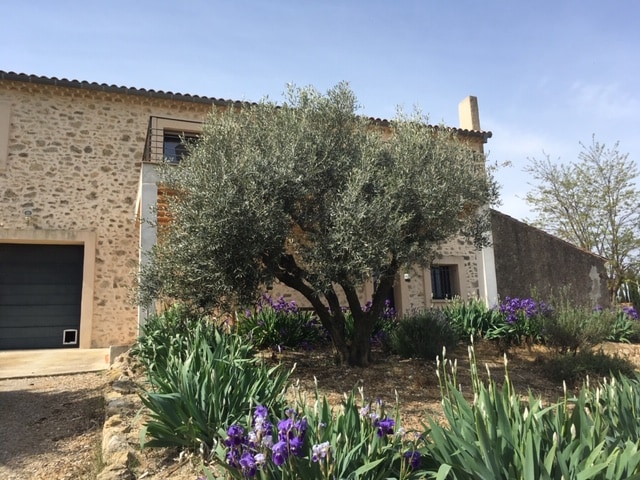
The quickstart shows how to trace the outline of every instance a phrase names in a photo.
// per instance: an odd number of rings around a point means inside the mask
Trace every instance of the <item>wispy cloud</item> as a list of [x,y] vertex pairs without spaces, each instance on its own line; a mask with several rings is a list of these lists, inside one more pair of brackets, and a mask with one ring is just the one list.
[[571,143],[554,136],[549,136],[549,130],[541,132],[522,125],[509,125],[502,121],[497,121],[487,118],[485,123],[493,134],[486,147],[490,160],[499,163],[508,162],[518,167],[525,164],[528,158],[541,156],[546,152],[553,158],[563,157],[573,152],[577,146],[576,142]]
[[640,99],[624,89],[619,83],[602,84],[588,83],[578,81],[573,83],[570,89],[571,103],[578,109],[611,119],[623,119],[636,116],[640,108]]
[[531,218],[535,217],[524,199],[528,191],[532,188],[530,175],[524,170],[530,158],[539,158],[546,154],[550,155],[551,159],[563,161],[575,158],[579,145],[577,141],[567,141],[563,136],[563,129],[557,129],[557,136],[548,129],[540,131],[521,124],[510,124],[490,118],[485,116],[485,124],[494,134],[486,146],[489,162],[494,162],[498,164],[509,163],[495,171],[495,178],[501,186],[501,203],[499,210],[518,219]]

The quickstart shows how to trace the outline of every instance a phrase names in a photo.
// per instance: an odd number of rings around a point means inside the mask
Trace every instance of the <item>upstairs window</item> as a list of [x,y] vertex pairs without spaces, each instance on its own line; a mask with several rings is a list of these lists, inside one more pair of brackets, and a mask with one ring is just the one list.
[[187,146],[184,144],[197,139],[198,136],[179,133],[165,132],[163,140],[163,158],[170,163],[175,164],[180,163],[187,153]]
[[149,123],[143,155],[143,162],[156,163],[161,163],[165,161],[174,164],[179,163],[187,154],[187,144],[198,139],[202,131],[202,122],[190,120],[182,120],[169,118],[157,117],[153,116],[149,118]]
[[457,267],[456,265],[434,265],[431,269],[432,298],[435,300],[441,300],[450,299],[459,294]]

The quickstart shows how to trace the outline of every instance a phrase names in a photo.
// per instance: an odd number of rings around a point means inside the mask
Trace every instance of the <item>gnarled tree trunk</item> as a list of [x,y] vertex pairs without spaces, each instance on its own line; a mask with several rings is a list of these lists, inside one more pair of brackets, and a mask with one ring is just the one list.
[[357,313],[353,312],[354,318],[354,331],[349,350],[349,364],[353,366],[363,367],[367,367],[371,361],[371,342],[370,342],[374,324],[373,318],[368,313]]

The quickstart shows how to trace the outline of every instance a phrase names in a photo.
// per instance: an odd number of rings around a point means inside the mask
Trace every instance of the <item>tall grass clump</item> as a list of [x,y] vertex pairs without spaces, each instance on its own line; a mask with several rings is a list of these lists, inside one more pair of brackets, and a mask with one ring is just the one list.
[[244,313],[239,315],[235,327],[238,334],[247,337],[259,349],[281,349],[285,348],[294,349],[302,348],[307,349],[312,348],[327,342],[327,336],[317,316],[312,311],[301,310],[294,301],[287,301],[282,297],[275,299],[265,293],[254,307],[246,309]]
[[439,478],[462,480],[479,478],[536,480],[541,479],[621,479],[640,478],[640,442],[638,438],[640,428],[636,417],[639,407],[640,383],[638,378],[617,377],[594,388],[585,383],[577,396],[570,396],[565,388],[564,396],[555,403],[547,405],[530,393],[524,401],[511,382],[505,356],[505,379],[500,387],[491,377],[485,383],[479,377],[473,348],[469,347],[473,401],[468,401],[459,388],[456,364],[446,360],[438,361],[438,374],[447,424],[443,425],[431,418],[425,433],[427,440],[425,456],[438,465]]
[[493,308],[489,308],[485,302],[478,298],[472,298],[465,300],[458,297],[447,301],[442,310],[460,338],[468,338],[473,335],[476,338],[481,338],[485,336],[488,331],[496,326],[503,319],[498,310]]
[[442,350],[443,346],[449,349],[453,349],[459,341],[459,337],[443,311],[438,309],[428,309],[414,312],[402,318],[390,337],[390,344],[392,352],[406,358],[412,358],[433,359]]
[[169,360],[169,356],[179,354],[183,359],[187,356],[188,346],[196,334],[209,339],[213,342],[215,338],[216,325],[212,320],[205,316],[196,315],[183,305],[175,304],[162,313],[149,316],[142,327],[140,336],[132,349],[132,353],[148,372],[158,369],[164,370]]
[[184,329],[175,323],[172,314],[153,321],[156,327],[160,327],[163,321],[168,321],[167,332],[160,328],[154,330],[148,329],[148,333],[156,332],[161,349],[151,348],[152,336],[140,340],[143,346],[137,349],[150,367],[147,371],[148,387],[140,396],[149,419],[141,433],[141,444],[150,447],[176,447],[191,450],[209,451],[217,442],[217,433],[220,427],[241,418],[254,405],[261,404],[277,410],[282,407],[290,373],[277,366],[269,367],[255,355],[254,347],[238,335],[225,333],[205,319],[189,319],[188,328]]
[[614,310],[615,317],[612,322],[611,328],[606,340],[614,342],[630,343],[634,337],[639,317],[636,309],[632,306],[622,306]]

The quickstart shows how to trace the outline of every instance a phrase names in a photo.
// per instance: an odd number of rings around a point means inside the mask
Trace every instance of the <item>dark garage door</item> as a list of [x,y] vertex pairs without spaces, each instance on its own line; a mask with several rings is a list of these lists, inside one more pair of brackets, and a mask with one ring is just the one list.
[[19,349],[78,348],[79,339],[84,247],[80,245],[44,245],[4,244],[0,243],[0,350]]

